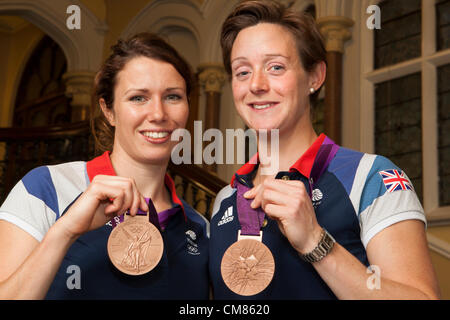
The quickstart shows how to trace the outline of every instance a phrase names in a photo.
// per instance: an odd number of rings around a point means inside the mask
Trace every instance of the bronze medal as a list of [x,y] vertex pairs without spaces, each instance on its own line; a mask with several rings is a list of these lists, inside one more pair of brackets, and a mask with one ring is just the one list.
[[160,232],[149,220],[148,216],[137,216],[133,217],[125,215],[126,217],[125,221],[117,225],[112,231],[109,237],[107,245],[107,249],[109,257],[114,266],[120,271],[129,275],[142,275],[152,270],[159,262],[163,253],[164,243]]
[[250,238],[259,238],[257,237],[246,237],[231,245],[226,251],[221,262],[221,274],[224,281],[228,288],[235,293],[244,296],[249,296],[257,294],[264,290],[271,283],[275,269],[275,264],[273,256],[270,250],[260,241]]

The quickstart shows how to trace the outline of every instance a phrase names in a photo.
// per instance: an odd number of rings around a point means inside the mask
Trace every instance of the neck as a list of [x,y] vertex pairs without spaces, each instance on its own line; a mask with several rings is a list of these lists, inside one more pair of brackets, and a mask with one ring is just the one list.
[[[304,125],[298,125],[292,130],[279,131],[278,146],[278,151],[276,146],[276,139],[270,139],[270,133],[268,134],[269,138],[266,143],[262,139],[258,139],[258,148],[260,164],[255,179],[255,184],[260,184],[266,177],[275,177],[279,171],[289,171],[289,169],[305,152],[314,142],[317,138],[317,134],[314,130],[310,121],[309,121]],[[278,157],[273,157],[272,154],[278,152]],[[278,167],[273,159],[278,162]]]
[[166,188],[164,183],[167,164],[150,164],[138,162],[120,148],[114,148],[114,150],[110,156],[111,162],[117,175],[118,176],[131,178],[135,181],[138,191],[146,198],[150,198],[153,202],[158,212],[167,209],[171,207],[171,198]]

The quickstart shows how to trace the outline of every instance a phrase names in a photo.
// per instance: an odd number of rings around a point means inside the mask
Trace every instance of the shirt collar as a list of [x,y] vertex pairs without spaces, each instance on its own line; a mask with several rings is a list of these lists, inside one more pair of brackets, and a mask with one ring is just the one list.
[[[317,154],[321,146],[327,137],[323,132],[313,143],[294,164],[290,167],[289,172],[298,171],[304,176],[309,179],[312,168]],[[250,160],[240,168],[232,178],[230,183],[233,188],[235,177],[240,176],[247,175],[254,171],[259,163],[258,153],[256,153]]]
[[304,176],[309,179],[310,177],[311,170],[315,161],[318,152],[326,137],[326,135],[322,133],[315,141],[303,154],[290,168],[289,171],[291,172],[295,170],[299,172]]
[[[90,183],[95,176],[100,174],[107,175],[116,176],[116,173],[112,165],[110,157],[110,151],[105,151],[103,154],[91,160],[86,163],[87,173]],[[172,201],[174,203],[180,206],[186,219],[185,209],[181,200],[177,196],[174,182],[170,176],[166,172],[164,181],[167,188],[169,189]]]

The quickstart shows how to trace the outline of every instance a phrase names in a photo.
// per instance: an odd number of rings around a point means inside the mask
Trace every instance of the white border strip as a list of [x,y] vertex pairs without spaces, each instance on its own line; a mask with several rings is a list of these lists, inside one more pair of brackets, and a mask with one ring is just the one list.
[[44,236],[40,231],[27,222],[16,216],[5,211],[1,211],[0,214],[0,220],[3,220],[13,224],[26,232],[36,239],[37,241],[41,242]]

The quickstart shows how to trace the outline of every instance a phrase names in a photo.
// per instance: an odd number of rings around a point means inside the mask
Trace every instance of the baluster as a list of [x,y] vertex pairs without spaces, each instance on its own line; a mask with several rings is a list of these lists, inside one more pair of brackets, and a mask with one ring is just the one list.
[[16,153],[18,148],[18,144],[7,142],[6,155],[7,166],[8,170],[6,170],[5,178],[4,182],[5,188],[5,195],[12,189],[15,177],[14,176],[14,175],[16,171]]
[[183,199],[187,199],[189,184],[189,182],[187,180],[180,176],[181,180],[182,178],[182,184],[181,182],[183,189],[183,191],[181,196]]
[[38,163],[44,164],[46,159],[47,152],[45,144],[45,141],[40,141],[39,146]]
[[211,219],[211,213],[212,215],[211,208],[211,204],[213,199],[209,194],[205,193],[205,198],[206,198],[205,202],[206,206],[206,209],[204,213],[205,217],[209,220]]

